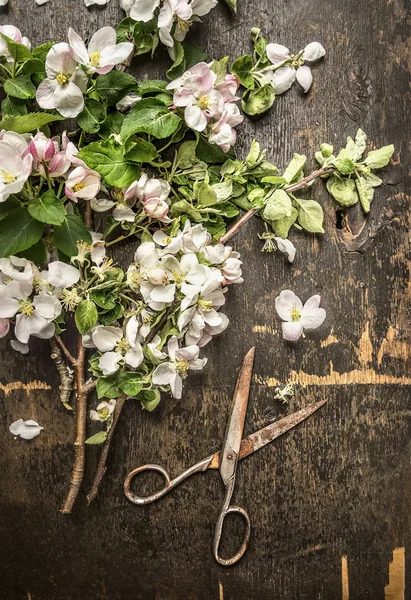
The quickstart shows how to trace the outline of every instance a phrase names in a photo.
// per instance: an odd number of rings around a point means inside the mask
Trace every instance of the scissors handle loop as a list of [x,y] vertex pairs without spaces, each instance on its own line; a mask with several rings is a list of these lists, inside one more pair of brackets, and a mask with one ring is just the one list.
[[[154,464],[147,464],[133,470],[128,474],[124,483],[124,493],[129,500],[135,504],[140,505],[144,505],[149,504],[161,498],[165,495],[180,483],[195,473],[206,470],[214,456],[210,456],[197,463],[182,473],[172,481],[169,475],[165,468],[160,465]],[[166,482],[163,488],[151,495],[147,496],[139,496],[131,491],[131,482],[139,473],[153,471],[160,473]]]
[[[244,554],[249,544],[251,533],[251,523],[248,513],[241,507],[230,504],[235,482],[234,477],[231,482],[226,487],[226,495],[223,507],[218,517],[215,529],[213,544],[213,554],[215,559],[220,565],[227,566],[231,566],[238,562]],[[227,515],[234,513],[238,514],[245,520],[245,529],[243,541],[237,553],[230,558],[224,559],[219,554],[219,548],[221,540],[224,521]]]

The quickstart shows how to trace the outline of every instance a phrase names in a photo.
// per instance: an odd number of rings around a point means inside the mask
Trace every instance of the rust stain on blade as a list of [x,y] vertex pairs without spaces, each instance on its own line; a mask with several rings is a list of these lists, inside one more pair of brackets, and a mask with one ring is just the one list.
[[342,600],[349,600],[349,588],[348,565],[348,557],[346,556],[342,556],[341,558],[341,562],[342,584]]
[[[246,438],[242,440],[240,450],[239,459],[242,460],[254,452],[263,447],[284,434],[306,419],[314,413],[328,401],[323,399],[322,401],[312,404],[276,422],[272,423],[264,428],[255,432]],[[210,469],[217,469],[220,465],[220,452],[214,454],[208,467]]]
[[396,548],[393,552],[393,559],[389,566],[389,582],[385,589],[385,600],[404,600],[405,596],[405,548]]

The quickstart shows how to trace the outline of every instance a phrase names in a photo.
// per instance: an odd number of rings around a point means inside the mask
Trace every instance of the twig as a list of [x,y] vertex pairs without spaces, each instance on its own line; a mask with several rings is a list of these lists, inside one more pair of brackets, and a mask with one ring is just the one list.
[[60,336],[56,335],[55,334],[54,339],[59,346],[70,363],[74,366],[76,365],[76,360],[71,354],[61,339]]
[[166,309],[163,315],[160,319],[156,326],[152,328],[145,339],[144,343],[146,345],[152,341],[156,335],[163,327],[166,323],[170,314],[174,311],[175,307],[174,303]]
[[87,228],[89,231],[93,229],[93,218],[92,209],[91,205],[89,201],[86,201],[85,208],[85,224]]
[[[304,178],[298,182],[285,188],[285,191],[290,193],[307,188],[311,182],[325,174],[336,170],[331,165],[326,167],[322,167]],[[256,209],[251,208],[218,240],[218,242],[224,244],[235,235],[256,212]]]
[[129,55],[122,65],[119,69],[119,70],[124,72],[130,67],[133,57],[134,57],[135,45],[134,39],[129,37],[129,42],[130,40],[133,44],[133,48]]
[[71,394],[73,389],[74,376],[73,371],[70,370],[63,357],[63,354],[55,338],[51,338],[50,343],[52,352],[51,354],[51,358],[54,362],[57,370],[59,374],[61,383],[60,388],[60,400],[67,410],[73,410],[69,403]]
[[75,449],[75,455],[71,480],[71,484],[61,512],[64,514],[70,514],[72,510],[80,489],[84,474],[85,464],[85,448],[86,430],[87,402],[88,392],[85,385],[84,370],[86,351],[82,344],[82,338],[79,334],[78,343],[78,355],[75,364],[75,370],[77,389],[76,439],[74,443]]
[[112,422],[105,441],[103,447],[99,460],[97,470],[91,490],[87,496],[88,504],[90,504],[97,496],[100,484],[107,468],[106,463],[108,454],[111,444],[112,439],[120,414],[127,398],[124,394],[117,399],[115,408],[113,414]]

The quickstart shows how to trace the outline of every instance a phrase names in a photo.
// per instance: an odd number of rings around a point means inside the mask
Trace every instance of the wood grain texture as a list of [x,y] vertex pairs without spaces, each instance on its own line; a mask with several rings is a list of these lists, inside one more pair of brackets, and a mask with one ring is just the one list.
[[[64,600],[341,600],[342,592],[341,556],[348,556],[349,600],[383,600],[394,549],[405,547],[405,598],[411,598],[411,496],[410,455],[411,411],[409,395],[410,359],[410,219],[409,74],[411,58],[408,0],[345,0],[341,2],[307,1],[239,0],[239,14],[232,20],[222,5],[204,19],[204,26],[194,28],[190,38],[206,48],[210,59],[248,51],[248,29],[259,25],[270,39],[298,50],[312,40],[323,42],[328,54],[324,62],[314,67],[314,86],[306,98],[295,88],[277,100],[272,111],[258,121],[246,120],[239,137],[239,151],[244,153],[254,135],[268,148],[269,159],[284,167],[295,151],[312,156],[319,142],[328,141],[338,147],[361,126],[376,146],[394,142],[399,163],[387,169],[367,220],[355,208],[342,215],[318,182],[310,193],[324,205],[326,237],[292,234],[298,253],[293,267],[285,263],[283,255],[263,255],[257,235],[263,225],[255,218],[232,242],[243,256],[245,283],[230,290],[226,312],[232,320],[230,328],[205,349],[210,361],[204,372],[189,379],[181,402],[166,397],[152,415],[128,401],[114,440],[99,498],[87,509],[85,495],[93,479],[99,448],[90,448],[84,489],[72,518],[58,513],[67,485],[73,456],[74,418],[61,405],[53,388],[58,382],[46,343],[33,339],[30,359],[10,352],[8,340],[0,340],[0,446],[1,490],[0,599],[10,600]],[[128,503],[121,489],[127,471],[148,461],[164,464],[173,476],[220,447],[232,392],[243,354],[253,345],[257,346],[254,381],[245,432],[251,432],[282,413],[326,397],[329,402],[305,424],[240,464],[234,500],[250,513],[253,528],[250,548],[240,564],[227,570],[214,564],[211,553],[212,533],[224,492],[217,473],[199,474],[157,504],[140,508]],[[122,17],[116,0],[103,9],[86,10],[81,0],[54,0],[40,8],[31,0],[11,0],[9,9],[0,13],[0,22],[16,24],[36,43],[49,38],[64,40],[69,23],[83,36]],[[280,323],[273,306],[276,295],[289,287],[304,299],[319,292],[328,314],[324,326],[293,346],[280,341]],[[31,443],[13,439],[7,430],[11,422],[20,417],[37,419],[46,429]],[[288,410],[275,400],[271,381],[300,380],[300,384]],[[164,76],[165,59],[148,64],[141,59],[132,68],[139,77]],[[226,547],[233,550],[242,525],[233,520]],[[115,255],[119,261],[131,255],[132,248],[125,246]]]

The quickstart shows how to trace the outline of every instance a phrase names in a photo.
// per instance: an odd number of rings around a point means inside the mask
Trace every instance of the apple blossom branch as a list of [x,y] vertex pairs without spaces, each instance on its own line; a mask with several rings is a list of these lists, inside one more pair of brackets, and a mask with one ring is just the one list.
[[[310,185],[315,179],[324,175],[329,174],[336,170],[335,167],[329,166],[325,166],[312,172],[311,174],[305,177],[298,182],[284,188],[285,192],[292,193],[299,190],[303,190],[310,186]],[[230,239],[237,234],[240,229],[257,213],[256,209],[251,208],[219,239],[219,243],[225,244]]]

